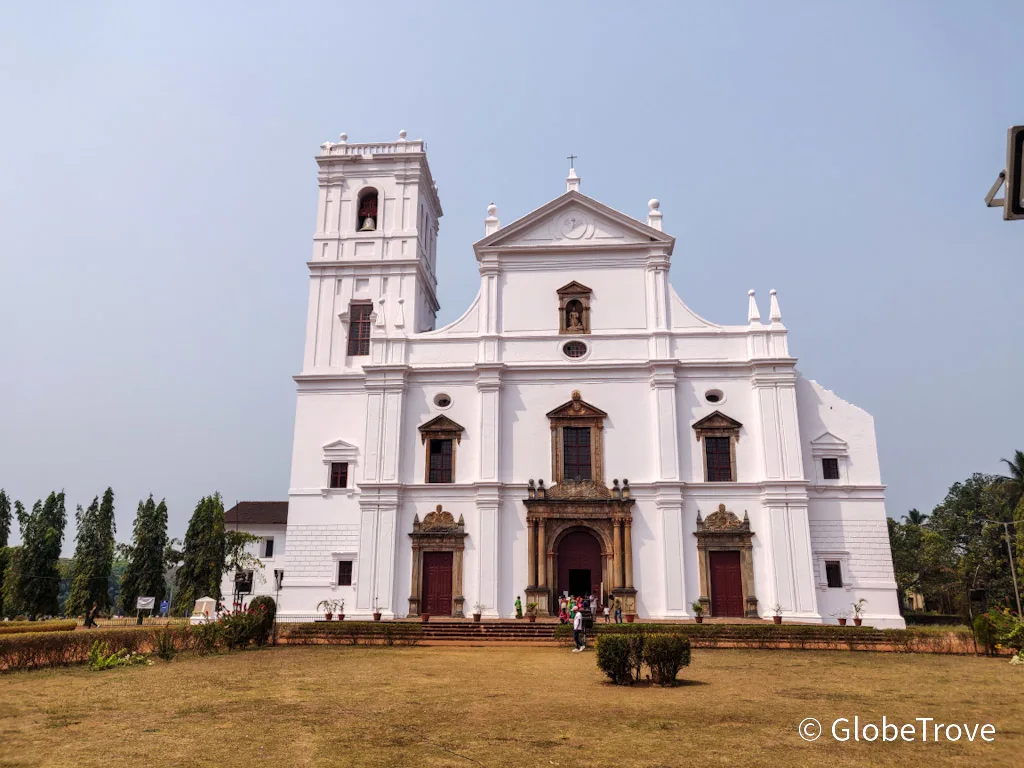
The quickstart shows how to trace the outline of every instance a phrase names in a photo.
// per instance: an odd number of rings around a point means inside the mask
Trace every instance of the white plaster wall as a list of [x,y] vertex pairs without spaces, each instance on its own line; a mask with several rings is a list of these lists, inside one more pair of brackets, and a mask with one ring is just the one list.
[[[698,508],[705,517],[721,505],[752,522],[756,595],[762,617],[779,601],[790,619],[828,622],[837,597],[816,588],[817,553],[840,547],[850,555],[853,595],[867,596],[874,624],[898,623],[876,452],[872,417],[794,372],[782,323],[718,326],[692,313],[666,282],[671,246],[573,200],[573,211],[591,219],[593,241],[567,242],[547,212],[503,245],[491,241],[479,251],[482,291],[459,320],[440,330],[414,334],[432,280],[438,210],[426,210],[427,195],[414,199],[411,215],[387,201],[382,232],[367,237],[346,229],[360,178],[339,187],[342,210],[330,209],[324,188],[321,192],[313,274],[304,371],[296,411],[283,614],[312,613],[320,599],[344,597],[348,616],[368,615],[373,599],[398,617],[408,612],[412,521],[441,505],[467,525],[463,580],[466,612],[482,601],[489,615],[511,615],[516,595],[525,596],[527,553],[524,498],[529,478],[551,480],[550,429],[545,414],[568,400],[573,389],[608,414],[604,432],[605,480],[629,478],[634,491],[634,578],[641,617],[685,617],[700,593],[694,532]],[[716,410],[741,422],[736,483],[704,483],[702,453],[691,424]],[[442,413],[464,427],[453,485],[426,485],[424,447],[417,427]],[[337,316],[352,297],[376,299],[387,298],[368,358],[344,358],[345,328]],[[573,280],[591,287],[591,335],[559,336],[556,289]],[[841,484],[817,483],[811,441],[828,431],[848,444],[847,471]],[[327,492],[323,445],[342,439],[357,451],[348,490]],[[344,589],[332,584],[338,552],[357,552],[356,585]],[[365,166],[386,201],[405,199],[386,164]],[[560,347],[572,337],[590,346],[584,359],[567,360]],[[483,476],[482,467],[494,440],[498,439],[496,476]],[[443,392],[453,399],[451,408],[438,409],[432,398]],[[711,388],[723,391],[724,400],[709,404],[703,394]],[[405,325],[397,323],[397,297],[404,298]]]
[[[257,536],[274,538],[274,556],[269,558],[263,556],[263,541],[246,545],[246,551],[260,560],[264,568],[254,570],[253,593],[246,597],[246,601],[257,595],[275,595],[274,571],[283,569],[286,561],[286,546],[287,534],[285,525],[273,525],[243,526],[235,524],[228,524],[229,530],[244,530]],[[226,607],[230,608],[234,589],[234,571],[223,574],[221,586],[222,601]]]

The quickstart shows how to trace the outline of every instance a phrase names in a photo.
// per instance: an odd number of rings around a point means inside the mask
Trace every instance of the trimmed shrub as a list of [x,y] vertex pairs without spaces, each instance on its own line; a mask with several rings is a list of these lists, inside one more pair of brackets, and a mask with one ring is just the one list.
[[265,646],[271,638],[276,615],[276,603],[270,596],[261,595],[252,599],[247,608],[259,616],[260,620],[255,628],[253,640],[257,646]]
[[609,678],[612,682],[618,685],[629,685],[632,681],[632,668],[631,664],[629,639],[626,635],[614,634],[606,634],[599,637],[597,641],[597,665]]
[[62,632],[73,631],[77,626],[77,620],[72,619],[68,620],[44,621],[16,621],[0,623],[0,635],[45,632]]
[[690,643],[688,639],[678,635],[666,634],[657,634],[646,637],[643,652],[644,660],[650,671],[652,680],[656,683],[663,685],[672,685],[680,669],[690,664]]

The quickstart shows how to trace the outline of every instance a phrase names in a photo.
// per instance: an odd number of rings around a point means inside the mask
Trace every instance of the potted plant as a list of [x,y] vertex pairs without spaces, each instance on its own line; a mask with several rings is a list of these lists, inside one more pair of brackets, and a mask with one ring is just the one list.
[[782,623],[782,605],[777,602],[773,609],[774,614],[773,619],[774,624],[778,625]]
[[421,619],[423,623],[428,623],[430,618],[430,614],[426,612],[422,612],[424,613],[421,613]]
[[333,617],[333,613],[334,601],[332,600],[326,599],[319,602],[316,609],[324,611],[326,621],[331,621]]
[[691,606],[692,611],[693,611],[696,623],[701,624],[703,619],[704,608],[701,602],[699,600],[693,602]]
[[528,602],[526,608],[526,614],[529,622],[532,623],[536,622],[537,614],[538,604],[535,602]]
[[479,623],[482,617],[482,611],[486,606],[479,602],[474,605],[474,611],[472,615],[473,621]]
[[867,600],[862,598],[852,604],[854,615],[854,622],[855,626],[862,626],[862,619],[864,612],[864,610]]
[[380,610],[376,596],[374,600],[373,617],[373,621],[377,622],[381,621],[382,613]]
[[847,615],[846,611],[841,610],[831,614],[832,616],[837,618],[839,626],[846,626],[847,619]]
[[334,601],[339,621],[344,621],[344,599]]
[[633,623],[636,617],[636,614],[632,613],[628,613],[624,615],[627,623]]

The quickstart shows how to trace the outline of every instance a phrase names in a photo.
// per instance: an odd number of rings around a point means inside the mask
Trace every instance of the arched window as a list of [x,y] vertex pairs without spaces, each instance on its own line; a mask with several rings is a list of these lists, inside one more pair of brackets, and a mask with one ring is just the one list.
[[368,188],[360,193],[358,198],[356,227],[358,231],[376,231],[379,225],[378,210],[378,194],[376,190],[372,188]]

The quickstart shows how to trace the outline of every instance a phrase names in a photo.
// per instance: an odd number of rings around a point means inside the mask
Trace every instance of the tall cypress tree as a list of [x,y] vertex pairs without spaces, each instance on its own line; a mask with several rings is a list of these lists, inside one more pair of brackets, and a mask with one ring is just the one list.
[[172,609],[175,614],[184,615],[190,611],[196,599],[206,596],[221,599],[220,587],[226,553],[225,548],[225,514],[220,494],[216,493],[212,496],[202,498],[197,505],[189,523],[183,546],[183,563],[177,574],[176,587]]
[[129,561],[122,578],[120,600],[122,609],[127,613],[134,612],[138,596],[154,597],[158,605],[164,597],[164,559],[167,542],[167,510],[165,500],[156,505],[151,494],[146,502],[140,502],[133,528],[132,544],[128,549]]
[[110,607],[108,583],[113,561],[115,524],[112,488],[108,488],[104,494],[102,504],[97,497],[85,512],[79,505],[76,515],[78,527],[76,551],[73,564],[71,588],[65,608],[67,615],[82,615],[95,603],[102,609]]
[[66,521],[65,497],[63,492],[50,494],[45,502],[37,501],[31,513],[26,513],[23,507],[17,505],[22,544],[16,556],[17,582],[14,586],[16,609],[32,618],[48,615],[56,615],[59,610],[60,573],[58,567]]
[[0,489],[0,617],[7,615],[5,608],[5,593],[4,582],[10,558],[10,552],[8,548],[9,537],[11,526],[11,502],[4,489]]

